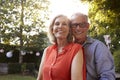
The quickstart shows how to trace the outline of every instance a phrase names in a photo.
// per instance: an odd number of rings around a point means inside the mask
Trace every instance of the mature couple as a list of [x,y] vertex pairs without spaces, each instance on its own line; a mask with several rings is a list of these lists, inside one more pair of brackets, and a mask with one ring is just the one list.
[[115,71],[114,62],[111,54],[108,48],[100,41],[92,38],[87,35],[88,34],[89,26],[88,19],[87,15],[83,14],[78,12],[78,13],[73,14],[69,20],[65,15],[59,15],[54,18],[49,27],[49,33],[48,31],[49,36],[48,36],[52,44],[52,45],[47,47],[44,51],[42,59],[40,66],[38,75],[37,80],[115,80]]

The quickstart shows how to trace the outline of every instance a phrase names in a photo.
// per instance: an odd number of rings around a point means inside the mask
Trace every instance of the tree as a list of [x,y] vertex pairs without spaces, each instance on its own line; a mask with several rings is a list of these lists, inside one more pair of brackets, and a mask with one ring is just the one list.
[[[34,42],[34,39],[30,38],[30,36],[34,36],[34,35],[38,36],[40,32],[44,31],[41,29],[45,27],[45,22],[48,18],[49,10],[48,12],[49,2],[48,0],[0,0],[0,19],[1,17],[0,24],[0,30],[1,28],[0,34],[1,32],[0,39],[1,43],[7,44],[11,45],[12,44],[16,45],[21,46],[20,49],[20,50],[25,49],[22,47],[26,46],[26,41],[27,43],[29,37],[29,41]],[[27,44],[27,45],[31,46],[35,45],[29,42],[32,45]],[[43,44],[38,44],[41,45],[45,45],[45,43]],[[42,50],[43,46],[42,48],[39,46]],[[20,63],[22,62],[21,60]]]
[[119,45],[120,47],[120,38],[119,34],[120,36],[119,30],[120,32],[120,12],[119,14],[120,10],[120,5],[119,0],[81,0],[84,2],[88,2],[89,4],[89,13],[88,13],[90,20],[91,24],[90,31],[90,35],[98,38],[101,40],[103,40],[103,35],[109,34],[111,37],[112,41],[112,45],[111,50],[115,50],[119,48],[120,48]]

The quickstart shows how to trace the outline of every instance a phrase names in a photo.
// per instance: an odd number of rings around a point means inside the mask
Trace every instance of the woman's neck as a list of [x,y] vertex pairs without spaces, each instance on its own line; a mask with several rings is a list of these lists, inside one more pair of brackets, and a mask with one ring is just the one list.
[[62,40],[57,40],[57,43],[58,47],[65,47],[63,46],[67,45],[68,41],[67,43],[67,40],[64,40],[60,39]]
[[57,40],[58,49],[58,53],[61,52],[62,52],[63,48],[68,44],[67,40],[62,39],[60,40],[61,39]]

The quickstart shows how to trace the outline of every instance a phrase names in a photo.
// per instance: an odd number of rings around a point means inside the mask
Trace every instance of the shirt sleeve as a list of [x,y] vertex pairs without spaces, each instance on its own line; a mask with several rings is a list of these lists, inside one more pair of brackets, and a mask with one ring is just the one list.
[[112,55],[110,51],[106,46],[106,45],[101,42],[100,42],[96,45],[95,56],[95,62],[96,66],[97,74],[99,78],[99,80],[115,80],[115,70],[114,61]]

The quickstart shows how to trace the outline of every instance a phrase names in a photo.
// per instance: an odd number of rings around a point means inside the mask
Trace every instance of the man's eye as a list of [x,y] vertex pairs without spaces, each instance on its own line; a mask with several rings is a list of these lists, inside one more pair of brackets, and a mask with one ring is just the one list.
[[64,25],[68,25],[65,23],[61,24]]
[[71,24],[71,26],[75,27],[79,24],[74,23],[76,24]]

